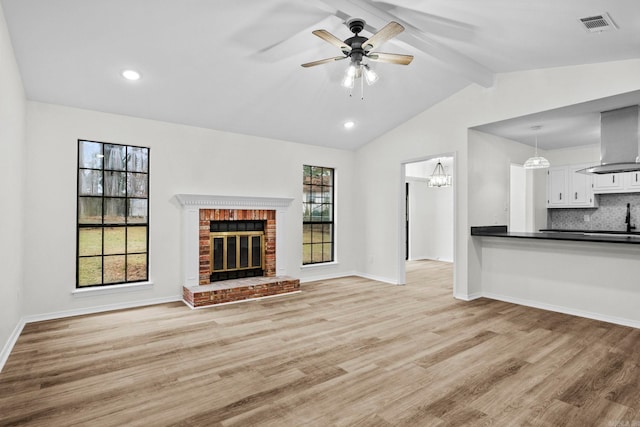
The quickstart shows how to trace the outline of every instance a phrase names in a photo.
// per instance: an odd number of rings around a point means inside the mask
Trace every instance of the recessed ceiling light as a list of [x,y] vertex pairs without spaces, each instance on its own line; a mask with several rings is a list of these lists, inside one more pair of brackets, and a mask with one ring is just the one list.
[[342,125],[346,128],[344,129],[350,129],[354,127],[355,126],[355,122],[353,121],[347,121]]
[[125,79],[133,81],[138,80],[141,78],[141,74],[138,72],[134,70],[123,70],[121,74]]

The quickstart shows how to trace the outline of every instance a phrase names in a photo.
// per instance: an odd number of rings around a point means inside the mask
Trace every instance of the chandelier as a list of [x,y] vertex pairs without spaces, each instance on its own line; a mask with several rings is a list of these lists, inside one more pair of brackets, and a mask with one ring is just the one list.
[[428,179],[428,187],[447,187],[452,185],[452,179],[450,175],[446,174],[445,170],[440,160],[439,159],[431,176]]

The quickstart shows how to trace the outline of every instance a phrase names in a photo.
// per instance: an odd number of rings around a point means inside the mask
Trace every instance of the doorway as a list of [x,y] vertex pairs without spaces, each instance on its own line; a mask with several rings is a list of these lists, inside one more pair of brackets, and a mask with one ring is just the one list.
[[[454,208],[454,191],[455,187],[454,172],[454,164],[455,158],[453,154],[445,154],[435,157],[429,157],[403,163],[402,172],[403,185],[402,222],[402,239],[399,269],[400,284],[406,283],[406,262],[414,262],[424,260],[442,261],[450,263],[454,263],[454,225],[455,221]],[[430,181],[439,162],[445,173],[451,177],[451,185],[435,186]]]

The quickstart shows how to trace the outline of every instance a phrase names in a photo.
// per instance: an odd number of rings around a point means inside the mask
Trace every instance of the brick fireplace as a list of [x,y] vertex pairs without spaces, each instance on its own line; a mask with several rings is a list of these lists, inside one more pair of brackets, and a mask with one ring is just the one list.
[[[257,274],[246,275],[246,272],[261,271],[256,275],[270,277],[275,276],[276,264],[276,223],[275,210],[216,209],[199,209],[199,284],[206,284],[219,280],[252,277]],[[252,268],[249,252],[253,255],[252,249],[257,249],[260,267]],[[253,240],[259,240],[258,248],[254,248],[251,244]],[[216,240],[220,241],[218,253],[214,250],[216,245]],[[247,250],[243,250],[244,257],[240,253],[240,248],[245,245]],[[245,258],[246,266],[242,264],[241,260],[236,258]],[[227,250],[233,241],[233,250]]]
[[284,239],[288,216],[288,210],[292,200],[287,198],[242,197],[180,194],[174,197],[183,208],[183,298],[186,304],[193,308],[274,296],[299,291],[299,280],[288,276],[282,260],[286,260],[287,249]]

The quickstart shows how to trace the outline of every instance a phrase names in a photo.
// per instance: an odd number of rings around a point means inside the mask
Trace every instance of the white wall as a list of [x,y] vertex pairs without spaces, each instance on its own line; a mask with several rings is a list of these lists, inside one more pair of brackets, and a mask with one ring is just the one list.
[[[286,264],[286,273],[303,279],[351,274],[355,267],[353,244],[356,240],[352,218],[362,213],[353,202],[354,184],[354,153],[154,121],[33,102],[28,102],[27,150],[28,170],[25,222],[29,225],[24,234],[27,256],[25,260],[24,294],[26,315],[79,311],[84,309],[130,303],[159,301],[181,295],[181,209],[173,200],[173,195],[181,193],[294,198],[283,243],[289,245],[288,258],[277,262]],[[78,297],[71,294],[75,286],[76,192],[77,138],[150,147],[150,275],[154,288],[132,292]],[[337,168],[337,238],[338,264],[301,270],[302,214],[302,164],[310,164]]]
[[409,260],[429,259],[453,262],[453,187],[445,187],[437,188],[428,186],[426,181],[408,177],[406,181],[410,183],[409,192]]
[[528,209],[527,199],[529,195],[527,183],[527,171],[519,164],[510,164],[510,184],[509,207],[509,218],[508,229],[512,232],[534,231],[527,228],[527,207]]
[[485,225],[503,214],[503,204],[486,201],[484,206],[473,203],[474,193],[480,186],[467,174],[475,159],[469,155],[473,132],[466,131],[470,127],[556,108],[640,89],[640,60],[632,60],[502,74],[497,76],[494,87],[487,89],[473,84],[358,150],[357,155],[358,172],[356,185],[363,191],[358,195],[358,204],[368,213],[359,224],[363,237],[361,248],[363,256],[358,268],[369,276],[385,279],[397,283],[401,267],[398,261],[403,255],[401,205],[402,183],[400,170],[401,164],[412,159],[429,157],[445,152],[456,152],[456,226],[454,292],[459,298],[469,298],[482,292],[479,278],[481,269],[479,248],[473,246],[469,233],[469,225]]
[[589,145],[559,149],[545,151],[545,155],[552,165],[553,166],[559,166],[575,164],[599,164],[600,160],[600,144]]
[[[25,164],[25,124],[26,102],[21,79],[8,34],[3,12],[0,5],[0,146],[2,151],[0,155],[0,196],[2,200],[0,211],[0,270],[2,279],[0,281],[0,349],[7,348],[10,341],[15,339],[14,333],[22,315],[21,306],[21,292],[23,257],[23,203]],[[7,352],[3,350],[0,354],[0,370]]]

